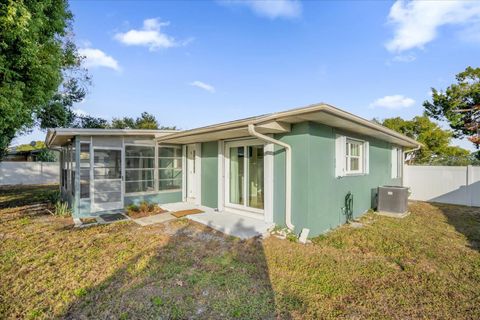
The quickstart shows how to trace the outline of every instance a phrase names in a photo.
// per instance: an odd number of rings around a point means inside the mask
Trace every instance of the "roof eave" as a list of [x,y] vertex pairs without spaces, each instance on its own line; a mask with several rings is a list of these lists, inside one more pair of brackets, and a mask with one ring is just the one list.
[[324,103],[301,108],[289,110],[284,112],[274,113],[268,115],[244,119],[185,131],[179,132],[165,137],[157,138],[157,141],[164,142],[175,139],[221,131],[238,129],[246,127],[250,124],[258,125],[272,121],[281,121],[289,117],[300,116],[300,115],[304,117],[316,113],[323,112],[331,114],[336,117],[342,118],[346,120],[362,126],[370,128],[372,130],[379,131],[393,138],[403,142],[403,146],[410,147],[417,147],[422,145],[420,143],[404,135],[380,125],[367,120],[345,111]]

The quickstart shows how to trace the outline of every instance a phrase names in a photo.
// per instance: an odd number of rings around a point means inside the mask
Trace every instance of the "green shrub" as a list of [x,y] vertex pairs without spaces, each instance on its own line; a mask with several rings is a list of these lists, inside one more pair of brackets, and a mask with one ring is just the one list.
[[47,194],[47,201],[53,205],[54,205],[61,200],[61,195],[60,191],[56,190],[54,191],[52,191]]
[[139,206],[134,204],[131,204],[127,206],[127,211],[134,212],[140,212],[140,210]]
[[149,204],[146,200],[142,201],[139,205],[139,211],[142,212],[149,212]]
[[70,208],[68,207],[68,203],[66,202],[61,201],[57,201],[54,206],[54,215],[59,216],[70,216],[71,214]]

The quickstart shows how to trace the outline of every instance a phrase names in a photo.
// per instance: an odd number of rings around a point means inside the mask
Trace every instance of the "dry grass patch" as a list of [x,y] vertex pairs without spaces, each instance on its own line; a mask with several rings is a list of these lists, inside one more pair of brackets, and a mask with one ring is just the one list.
[[364,228],[356,229],[345,226],[326,235],[316,238],[313,245],[303,246],[272,238],[266,241],[265,248],[273,288],[276,294],[278,311],[291,314],[296,318],[349,318],[362,319],[366,318],[415,319],[425,318],[446,319],[480,319],[480,256],[478,249],[480,234],[480,210],[466,207],[420,203],[413,203],[410,208],[413,214],[402,220],[369,214],[363,218]]
[[395,319],[480,319],[480,210],[466,207],[412,203],[410,216],[401,220],[369,214],[363,218],[364,228],[356,229],[346,226],[314,240],[313,244],[305,245],[277,239],[241,241],[228,237],[185,219],[174,220],[169,223],[143,227],[131,222],[123,222],[80,229],[73,228],[71,219],[47,215],[29,213],[29,198],[41,203],[49,189],[26,188],[0,191],[0,318],[135,319],[183,319],[187,318],[234,319],[324,319],[333,318],[366,319],[388,318]]
[[[266,263],[260,241],[239,241],[224,236],[200,225],[184,219],[143,228],[132,222],[123,222],[81,229],[73,228],[72,220],[49,215],[28,216],[20,214],[11,219],[0,220],[0,271],[0,319],[24,318],[111,319],[130,319],[167,318],[171,319],[202,318],[273,318],[275,313],[273,306],[273,295],[266,270]],[[6,193],[0,193],[0,203],[5,203],[16,196]],[[0,209],[0,219],[5,211],[14,208]],[[25,193],[34,192],[26,188]]]

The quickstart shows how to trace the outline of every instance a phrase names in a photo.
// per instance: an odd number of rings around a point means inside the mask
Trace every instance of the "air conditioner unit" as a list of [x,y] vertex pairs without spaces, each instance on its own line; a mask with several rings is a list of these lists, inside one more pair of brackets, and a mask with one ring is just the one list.
[[378,200],[377,211],[380,213],[387,213],[401,216],[406,214],[408,210],[408,201],[409,191],[407,187],[393,186],[382,186],[378,188]]

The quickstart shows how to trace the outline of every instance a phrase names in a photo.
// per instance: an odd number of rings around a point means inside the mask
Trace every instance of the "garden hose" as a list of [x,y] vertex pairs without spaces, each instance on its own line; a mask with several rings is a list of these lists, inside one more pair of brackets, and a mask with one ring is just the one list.
[[353,195],[350,191],[346,194],[345,198],[345,202],[344,213],[346,217],[346,220],[347,222],[353,220]]

